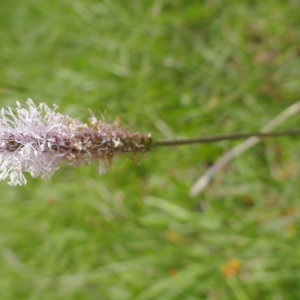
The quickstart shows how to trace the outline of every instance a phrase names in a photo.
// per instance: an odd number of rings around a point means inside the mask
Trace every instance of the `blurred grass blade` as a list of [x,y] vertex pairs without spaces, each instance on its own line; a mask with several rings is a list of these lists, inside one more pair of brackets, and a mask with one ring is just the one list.
[[169,202],[166,200],[161,198],[150,196],[146,198],[146,203],[148,206],[152,206],[158,208],[163,211],[181,220],[189,220],[192,216],[192,214],[187,210],[182,207]]
[[[198,195],[205,189],[217,172],[225,167],[229,162],[249,149],[255,145],[260,142],[261,138],[253,136],[249,138],[226,153],[209,168],[195,183],[190,190],[190,196],[194,197]],[[265,126],[260,130],[263,133],[267,133],[272,131],[281,124],[289,118],[296,114],[300,111],[300,100],[286,109],[281,113],[273,119]]]

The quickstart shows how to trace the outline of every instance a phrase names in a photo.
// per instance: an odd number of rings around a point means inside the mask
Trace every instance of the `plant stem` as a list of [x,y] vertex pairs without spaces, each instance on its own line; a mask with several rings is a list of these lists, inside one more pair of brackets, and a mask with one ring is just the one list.
[[175,140],[165,140],[153,142],[151,146],[153,147],[174,146],[184,145],[191,144],[197,144],[212,143],[221,141],[226,140],[233,140],[247,138],[254,136],[261,137],[272,137],[289,136],[300,135],[300,129],[296,130],[292,130],[279,132],[261,133],[263,132],[245,133],[240,133],[228,135],[211,136],[207,137],[199,138],[181,139]]

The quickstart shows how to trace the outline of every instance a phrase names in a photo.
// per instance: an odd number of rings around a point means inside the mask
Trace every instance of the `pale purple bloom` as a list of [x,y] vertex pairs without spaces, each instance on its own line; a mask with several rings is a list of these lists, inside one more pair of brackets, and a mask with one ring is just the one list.
[[99,172],[102,174],[115,158],[119,157],[124,153],[135,158],[137,154],[144,153],[148,150],[151,143],[151,139],[150,135],[134,133],[119,126],[118,120],[111,125],[93,116],[89,119],[89,126],[79,120],[65,116],[55,111],[57,107],[56,105],[53,110],[43,103],[36,106],[32,100],[28,98],[26,106],[22,106],[18,101],[16,110],[8,107],[6,109],[2,108],[0,116],[0,181],[10,177],[10,185],[21,185],[26,184],[26,180],[22,172],[29,172],[33,178],[39,176],[43,178],[48,178],[52,176],[54,172],[64,165],[76,166],[82,163],[88,164],[96,160],[99,162]]

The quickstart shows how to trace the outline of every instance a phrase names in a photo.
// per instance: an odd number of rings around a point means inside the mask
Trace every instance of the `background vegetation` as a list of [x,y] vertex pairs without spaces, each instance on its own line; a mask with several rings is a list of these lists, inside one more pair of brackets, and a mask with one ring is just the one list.
[[[186,146],[169,149],[154,149],[140,167],[122,159],[105,175],[99,177],[96,164],[83,168],[61,170],[50,180],[30,179],[26,187],[11,187],[1,181],[0,220],[0,299],[54,300],[124,300],[269,299],[276,300],[299,299],[300,255],[300,140],[295,137],[268,139],[237,159],[215,178],[203,194],[193,199],[188,196],[189,188],[210,164],[236,143],[227,141],[213,145]],[[88,116],[87,110],[106,111],[112,119],[119,116],[128,124],[142,132],[152,132],[154,138],[188,137],[258,130],[277,114],[300,98],[300,2],[296,0],[230,0],[125,0],[0,0],[0,106],[15,105],[15,101],[25,102],[28,96],[36,102],[57,103],[61,112],[74,117]],[[297,128],[300,116],[295,116],[280,128]]]

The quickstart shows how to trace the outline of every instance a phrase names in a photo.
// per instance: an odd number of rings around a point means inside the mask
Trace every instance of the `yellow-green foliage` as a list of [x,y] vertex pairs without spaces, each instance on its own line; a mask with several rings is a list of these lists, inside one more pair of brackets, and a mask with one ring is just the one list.
[[[300,137],[268,139],[240,157],[218,175],[202,195],[194,199],[188,197],[189,188],[214,160],[237,143],[228,141],[217,144],[185,146],[174,149],[154,149],[140,167],[122,159],[107,174],[99,177],[96,164],[83,168],[61,170],[50,180],[30,179],[26,187],[10,187],[4,182],[0,182],[0,300],[197,300],[300,299],[299,277],[300,259],[299,221],[300,205]],[[298,99],[300,90],[300,2],[296,0],[239,1],[206,0],[0,0],[0,107],[31,98],[36,102],[57,103],[62,113],[77,117],[89,115],[87,109],[109,113],[112,119],[119,116],[128,124],[142,132],[152,132],[154,139],[256,131],[277,114]],[[299,127],[300,117],[296,116],[279,129]]]

